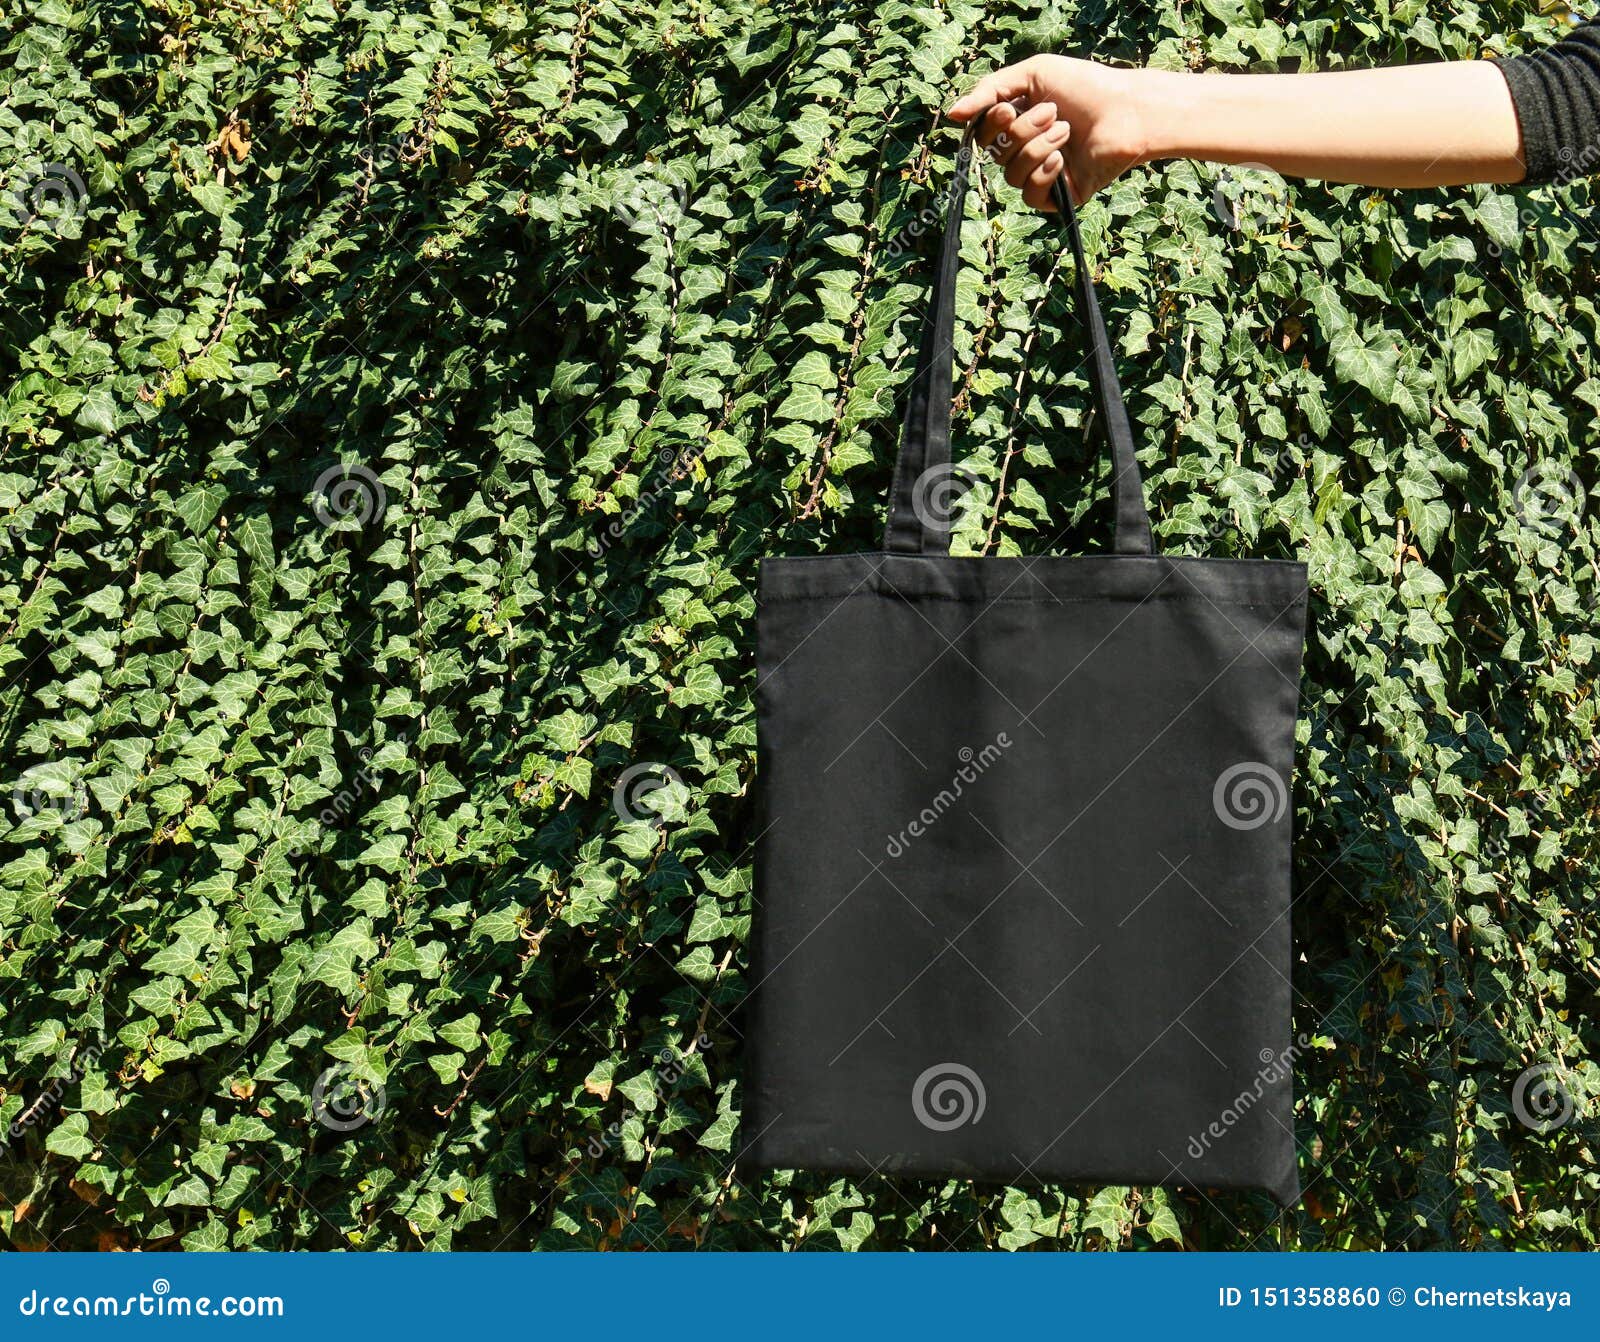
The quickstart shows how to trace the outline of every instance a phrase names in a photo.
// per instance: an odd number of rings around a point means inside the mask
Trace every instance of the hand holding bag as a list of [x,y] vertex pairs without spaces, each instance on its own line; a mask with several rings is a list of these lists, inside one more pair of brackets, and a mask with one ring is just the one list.
[[1307,591],[1306,566],[1295,562],[1174,558],[1155,553],[1130,427],[1076,217],[1063,181],[1053,191],[1076,260],[1076,298],[1101,425],[1115,464],[1114,552],[1090,557],[951,558],[948,510],[951,362],[960,225],[973,144],[970,130],[958,155],[931,308],[911,388],[882,553],[763,560],[759,581],[758,750],[763,819],[758,845],[741,1164],[990,1180],[1265,1188],[1285,1205],[1298,1197],[1291,1089],[1290,780]]

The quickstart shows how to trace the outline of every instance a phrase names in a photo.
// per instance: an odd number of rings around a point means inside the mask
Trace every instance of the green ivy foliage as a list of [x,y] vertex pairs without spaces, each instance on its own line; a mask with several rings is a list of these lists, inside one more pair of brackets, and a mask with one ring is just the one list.
[[[1134,171],[1083,211],[1137,426],[1159,541],[1172,552],[1308,558],[1314,594],[1295,785],[1297,1128],[1305,1202],[1283,1217],[1260,1197],[1151,1189],[1010,1189],[741,1170],[739,1058],[754,827],[753,587],[758,557],[875,547],[955,134],[936,110],[977,71],[1043,48],[1177,68],[1327,68],[1498,54],[1551,39],[1562,17],[1501,0],[801,3],[796,0],[259,0],[18,0],[0,20],[0,277],[5,355],[0,530],[0,1233],[22,1248],[1587,1248],[1600,1231],[1595,657],[1600,538],[1593,187],[1406,193],[1294,184],[1182,163]],[[1073,551],[1104,543],[1106,473],[1084,431],[1086,397],[1061,237],[991,175],[967,204],[959,301],[957,447],[976,477],[957,531],[965,553]]]

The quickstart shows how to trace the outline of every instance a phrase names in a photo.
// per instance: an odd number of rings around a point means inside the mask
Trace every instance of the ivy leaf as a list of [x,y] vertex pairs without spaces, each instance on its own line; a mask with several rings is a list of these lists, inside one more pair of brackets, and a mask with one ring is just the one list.
[[117,406],[114,392],[109,384],[103,382],[91,386],[84,394],[75,416],[75,423],[94,432],[109,435],[117,431]]
[[1385,403],[1394,400],[1399,361],[1398,351],[1391,347],[1374,347],[1363,342],[1353,329],[1348,328],[1334,335],[1330,348],[1336,372],[1342,380],[1364,387]]
[[88,1119],[86,1115],[74,1112],[67,1115],[48,1134],[45,1145],[47,1151],[69,1160],[82,1160],[94,1153],[95,1145],[88,1135]]
[[221,486],[209,485],[190,490],[179,496],[175,505],[177,512],[191,533],[198,535],[207,531],[227,498],[227,492]]

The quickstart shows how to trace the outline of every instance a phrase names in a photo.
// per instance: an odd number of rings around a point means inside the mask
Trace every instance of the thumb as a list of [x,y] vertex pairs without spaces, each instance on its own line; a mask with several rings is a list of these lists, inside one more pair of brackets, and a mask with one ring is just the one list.
[[947,109],[947,114],[955,121],[965,123],[997,103],[1025,96],[1030,92],[1031,80],[1022,63],[998,69],[982,77],[976,86]]

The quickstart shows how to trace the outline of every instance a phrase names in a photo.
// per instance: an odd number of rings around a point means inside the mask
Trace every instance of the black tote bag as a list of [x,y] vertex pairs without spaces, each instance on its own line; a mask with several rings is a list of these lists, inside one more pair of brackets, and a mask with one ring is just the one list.
[[1303,563],[1163,557],[1154,551],[1133,440],[1072,204],[1062,182],[1054,190],[1076,262],[1076,300],[1102,427],[1115,462],[1115,551],[1091,557],[951,558],[948,511],[951,362],[960,222],[973,145],[970,131],[959,153],[930,313],[910,394],[882,553],[763,560],[758,584],[758,769],[763,819],[757,849],[741,1163],[752,1166],[1037,1183],[1156,1184],[1265,1189],[1286,1206],[1298,1198],[1291,1085],[1290,781],[1307,590]]

